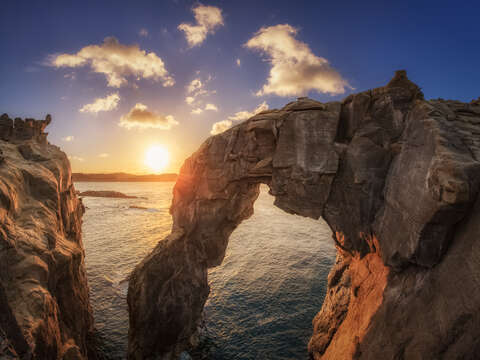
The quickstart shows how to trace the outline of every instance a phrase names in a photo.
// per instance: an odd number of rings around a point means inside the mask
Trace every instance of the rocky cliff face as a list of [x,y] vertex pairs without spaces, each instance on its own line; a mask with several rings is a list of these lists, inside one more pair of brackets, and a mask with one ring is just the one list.
[[184,164],[174,189],[172,232],[135,268],[130,281],[128,299],[130,314],[129,359],[159,358],[172,359],[182,350],[194,345],[203,307],[208,295],[207,269],[222,263],[229,236],[239,223],[253,214],[253,204],[258,195],[260,182],[268,184],[277,206],[288,212],[314,218],[323,217],[331,228],[338,251],[337,260],[328,278],[328,288],[323,307],[313,321],[313,332],[309,345],[310,357],[317,359],[472,359],[480,357],[480,314],[480,202],[478,198],[480,175],[480,102],[465,103],[439,100],[426,101],[418,86],[408,80],[404,71],[399,71],[387,86],[350,96],[341,103],[320,103],[303,97],[279,110],[266,111],[223,133],[208,139]]
[[19,119],[12,120],[5,114],[0,117],[0,358],[43,359],[87,359],[87,337],[93,327],[84,262],[84,254],[81,236],[81,219],[85,209],[77,197],[71,178],[70,164],[66,156],[59,148],[48,143],[43,129],[52,121],[49,115],[45,120]]

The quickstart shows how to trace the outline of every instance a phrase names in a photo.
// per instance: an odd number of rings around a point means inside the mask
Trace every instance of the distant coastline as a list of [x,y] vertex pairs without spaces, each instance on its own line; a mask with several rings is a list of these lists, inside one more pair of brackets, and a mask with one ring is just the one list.
[[75,182],[165,182],[176,181],[178,175],[174,173],[156,174],[139,175],[124,173],[72,173],[72,180]]

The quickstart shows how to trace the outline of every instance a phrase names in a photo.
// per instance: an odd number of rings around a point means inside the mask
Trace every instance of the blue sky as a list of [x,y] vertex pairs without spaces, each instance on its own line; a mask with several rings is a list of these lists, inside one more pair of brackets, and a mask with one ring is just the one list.
[[[449,98],[469,101],[480,96],[479,2],[470,1],[455,2],[449,1],[364,1],[205,1],[201,3],[190,1],[4,1],[0,4],[0,41],[2,52],[0,63],[0,111],[12,116],[43,118],[49,112],[54,120],[49,129],[49,140],[60,146],[70,155],[74,171],[114,171],[149,172],[143,161],[145,151],[155,143],[167,147],[171,154],[170,166],[164,171],[177,171],[183,160],[209,136],[215,123],[225,121],[234,124],[256,109],[279,107],[304,94],[321,101],[341,100],[350,93],[384,85],[396,69],[406,69],[410,78],[421,86],[427,98]],[[140,68],[144,63],[114,68],[114,74],[123,76],[125,81],[120,87],[109,86],[107,72],[96,72],[92,64],[95,54],[77,66],[64,66],[71,60],[53,63],[62,54],[80,58],[80,50],[94,46],[102,47],[106,37],[115,37],[116,43],[107,51],[131,51],[132,56],[144,59],[142,54],[154,54],[153,75]],[[186,24],[198,33],[204,32],[204,38],[192,45],[179,24]],[[117,101],[99,103],[90,109],[103,111],[78,111],[85,106],[113,94],[118,96]],[[203,25],[194,19],[198,9],[204,9],[210,18]],[[188,87],[196,78],[202,85],[189,94]],[[272,71],[277,71],[281,76],[268,86]],[[185,103],[186,97],[196,94],[194,104]],[[167,77],[171,77],[175,83],[164,87]],[[293,76],[294,89],[287,85]],[[122,118],[127,126],[118,126]]]

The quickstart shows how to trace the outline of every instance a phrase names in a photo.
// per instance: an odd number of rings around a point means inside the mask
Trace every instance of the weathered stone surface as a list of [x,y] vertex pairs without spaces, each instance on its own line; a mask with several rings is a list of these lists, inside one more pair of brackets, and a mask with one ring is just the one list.
[[426,101],[418,86],[409,81],[404,71],[399,71],[386,86],[349,96],[341,103],[322,104],[311,99],[301,98],[279,110],[263,112],[223,133],[210,138],[184,163],[175,187],[171,211],[173,218],[173,230],[134,271],[130,279],[128,299],[130,314],[129,355],[131,359],[157,358],[172,359],[195,342],[196,330],[200,322],[202,309],[208,295],[207,269],[220,264],[224,257],[229,235],[241,221],[251,216],[260,183],[268,184],[276,205],[288,212],[315,218],[323,217],[331,228],[338,251],[337,261],[328,278],[328,289],[322,309],[313,321],[313,333],[309,345],[310,357],[317,359],[472,359],[480,357],[477,338],[480,334],[480,263],[479,259],[480,205],[478,198],[480,175],[480,106],[474,101],[468,104],[439,100]]
[[[70,164],[65,154],[57,147],[46,143],[46,135],[43,131],[49,119],[40,121],[16,119],[12,132],[1,133],[0,148],[3,159],[0,170],[0,358],[41,359],[87,359],[87,339],[93,327],[84,262],[84,252],[81,237],[81,218],[85,209],[76,195],[71,178]],[[2,116],[1,122],[13,123],[7,116]]]

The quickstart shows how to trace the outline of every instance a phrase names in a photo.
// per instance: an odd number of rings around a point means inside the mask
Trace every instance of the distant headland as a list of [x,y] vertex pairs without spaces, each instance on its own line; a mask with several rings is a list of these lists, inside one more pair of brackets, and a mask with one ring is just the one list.
[[163,182],[176,181],[178,175],[174,173],[154,174],[138,175],[125,173],[119,172],[121,173],[72,173],[72,180],[75,182]]

